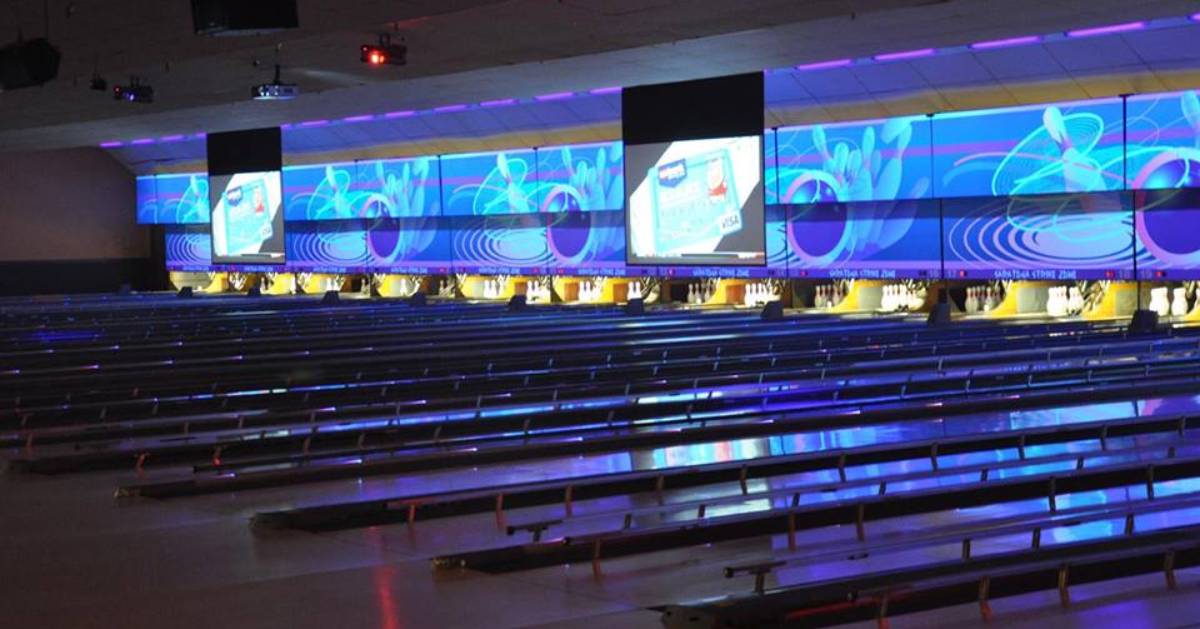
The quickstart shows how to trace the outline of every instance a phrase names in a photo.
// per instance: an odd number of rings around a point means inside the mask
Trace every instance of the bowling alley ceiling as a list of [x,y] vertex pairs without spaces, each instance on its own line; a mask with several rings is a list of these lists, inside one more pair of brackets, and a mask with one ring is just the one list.
[[[1200,87],[1200,23],[1186,19],[1200,9],[1195,0],[812,0],[438,0],[384,1],[298,0],[301,28],[262,36],[207,38],[193,35],[187,0],[50,0],[49,34],[65,55],[58,79],[48,85],[0,93],[0,151],[123,143],[116,155],[134,168],[195,158],[203,142],[150,143],[143,140],[257,126],[293,125],[285,136],[289,151],[317,153],[377,145],[413,145],[423,152],[447,152],[509,141],[524,145],[612,136],[619,113],[619,95],[588,90],[768,69],[768,125],[977,108]],[[1143,20],[1173,19],[1168,27],[986,50],[971,50],[969,44]],[[45,28],[42,0],[13,0],[0,11],[0,41],[40,35]],[[121,103],[87,85],[95,70],[114,84],[136,74],[155,87],[155,104]],[[371,68],[358,61],[358,45],[374,41],[384,31],[409,46],[408,66]],[[300,83],[302,96],[289,102],[249,101],[249,86],[267,81],[277,59],[285,81]],[[793,66],[927,48],[939,48],[938,55],[797,72]],[[362,124],[323,124],[367,116],[375,118]],[[565,92],[577,94],[566,99],[536,99]]]

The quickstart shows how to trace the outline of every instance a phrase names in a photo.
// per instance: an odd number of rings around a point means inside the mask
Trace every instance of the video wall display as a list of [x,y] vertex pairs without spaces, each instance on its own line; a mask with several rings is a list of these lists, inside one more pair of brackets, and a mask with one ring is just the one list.
[[390,217],[436,216],[441,214],[441,202],[438,158],[434,157],[420,157],[411,159],[371,160],[333,164],[287,167],[283,172],[285,220],[335,220]]
[[942,203],[945,220],[945,268],[948,278],[1054,280],[1133,279],[1133,216],[1128,193],[1106,193],[947,200]]
[[937,174],[932,192],[935,197],[998,196],[1111,191],[1123,189],[1124,120],[1122,99],[1116,98],[1079,102],[940,114],[933,116],[933,171]]
[[770,205],[765,208],[765,240],[767,264],[762,277],[786,277],[790,249],[787,234],[787,214],[789,210],[788,206]]
[[562,274],[624,275],[626,252],[626,241],[624,213],[619,211],[593,211],[589,212],[565,212],[546,216],[546,241],[554,272]]
[[927,116],[910,116],[877,121],[812,125],[777,129],[775,136],[777,144],[774,169],[768,171],[768,204],[791,204],[836,203],[928,198],[932,195],[931,124]]
[[1200,189],[1183,189],[1141,191],[1133,193],[1133,200],[1136,210],[1134,225],[1139,250],[1138,273],[1144,278],[1200,280]]
[[546,223],[538,216],[513,215],[501,217],[475,217],[458,222],[452,231],[452,255],[457,271],[471,273],[517,274],[522,273],[542,273],[552,265],[553,257],[548,248]]
[[537,212],[537,184],[534,173],[536,165],[534,150],[520,150],[443,156],[440,160],[442,197],[444,204],[444,216],[483,216],[532,213]]
[[727,138],[712,138],[626,146],[626,168],[631,187],[627,204],[628,260],[629,264],[700,265],[761,265],[765,263],[764,219],[761,135]]
[[1127,103],[1128,144],[1126,165],[1129,189],[1200,188],[1200,90],[1190,90],[1171,94],[1131,96]]
[[167,174],[136,177],[137,210],[137,224],[206,224],[210,222],[208,179],[204,174]]
[[165,245],[165,264],[167,269],[183,271],[204,271],[212,268],[212,249],[211,236],[207,225],[196,226],[192,225],[167,225],[164,231]]
[[413,218],[385,218],[372,220],[367,236],[368,266],[374,271],[417,274],[449,273],[453,266],[451,229],[445,224],[447,219],[427,217]]
[[289,267],[305,271],[343,272],[361,271],[366,268],[369,262],[367,239],[368,220],[346,220],[334,222],[322,222],[312,221],[291,223],[286,234],[286,252]]
[[214,263],[234,264],[238,263],[257,264],[283,263],[285,256],[284,219],[282,209],[282,189],[280,171],[268,171],[209,176],[212,208],[211,228]]
[[624,181],[623,146],[620,141],[592,144],[538,148],[536,152],[537,161],[535,176],[537,187],[535,195],[539,211],[547,213],[608,210],[622,210],[624,206]]
[[[754,277],[927,277],[940,272],[942,249],[949,278],[1118,279],[1132,277],[1134,252],[1142,277],[1200,278],[1200,95],[1191,90],[1115,99],[780,128],[753,135],[634,143],[608,142],[452,155],[373,160],[216,174],[192,173],[141,176],[136,181],[138,223],[166,225],[167,265],[174,269],[224,268],[269,263],[305,270],[366,269],[407,273],[522,272]],[[245,141],[267,142],[253,133]]]
[[940,278],[941,261],[938,241],[941,235],[938,202],[923,200],[812,204],[801,206],[790,206],[787,219],[787,270],[792,277],[892,279],[897,278]]

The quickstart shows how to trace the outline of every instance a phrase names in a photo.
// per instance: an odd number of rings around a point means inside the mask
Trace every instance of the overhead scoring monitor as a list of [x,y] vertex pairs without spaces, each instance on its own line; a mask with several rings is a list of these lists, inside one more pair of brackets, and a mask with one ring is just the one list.
[[763,199],[763,81],[761,72],[722,78],[631,88],[623,92],[623,127],[627,189],[627,262],[634,265],[765,265],[765,233]]
[[212,261],[217,264],[281,264],[285,262],[284,215],[282,211],[281,149],[279,128],[208,134],[209,191],[211,212]]

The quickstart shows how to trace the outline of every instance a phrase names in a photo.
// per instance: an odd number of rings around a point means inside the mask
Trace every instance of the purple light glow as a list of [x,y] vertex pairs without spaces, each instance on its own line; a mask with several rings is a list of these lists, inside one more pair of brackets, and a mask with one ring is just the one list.
[[920,49],[875,55],[873,59],[881,62],[901,60],[931,56],[935,54],[936,50],[931,48]]
[[102,148],[115,148],[123,146],[123,142],[119,141],[106,141],[108,142],[103,142],[98,145]]
[[288,130],[293,128],[293,125],[290,123],[286,123],[281,125],[281,130]]
[[1200,12],[1193,14],[1189,18],[1193,21],[1200,22]]
[[1021,37],[1016,37],[979,42],[970,44],[969,48],[973,50],[985,50],[1024,45],[1033,44],[1040,42],[1041,36],[1023,36]]
[[170,135],[159,138],[159,142],[163,143],[181,141],[185,139],[185,135]]
[[518,102],[514,99],[510,98],[508,99],[503,99],[484,101],[480,103],[480,106],[487,108],[514,105]]
[[1068,37],[1078,38],[1119,33],[1140,30],[1146,27],[1146,22],[1140,21],[1111,25],[1066,31]]
[[330,122],[324,118],[319,120],[314,120],[301,122],[297,126],[304,128],[309,127],[313,127],[326,125]]
[[795,70],[806,71],[838,68],[850,66],[853,62],[852,59],[847,58],[804,64],[795,66]]
[[434,108],[433,111],[438,112],[451,112],[462,111],[467,109],[467,105],[463,104],[454,104],[450,105],[446,105]]
[[131,145],[146,145],[154,143],[154,138],[141,138],[139,139],[135,139],[130,142]]
[[399,111],[387,112],[382,116],[386,119],[391,119],[409,117],[415,115],[415,110],[405,110],[403,111]]
[[342,120],[345,122],[351,122],[349,123],[369,121],[376,119],[374,115],[366,114],[368,115],[360,115],[345,117]]
[[534,99],[541,102],[567,99],[574,96],[574,92],[555,92],[557,93],[552,93],[534,96]]
[[607,87],[597,88],[589,90],[589,94],[596,95],[603,95],[619,93],[621,92],[623,88],[618,86],[614,86],[612,87]]

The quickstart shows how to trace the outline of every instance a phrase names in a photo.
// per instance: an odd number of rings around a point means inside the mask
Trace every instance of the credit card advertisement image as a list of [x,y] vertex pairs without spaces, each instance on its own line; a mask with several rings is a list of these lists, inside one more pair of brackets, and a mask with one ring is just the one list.
[[285,255],[281,201],[282,194],[280,173],[276,171],[210,176],[210,190],[213,194],[212,229],[213,263],[283,263]]
[[757,265],[765,262],[765,244],[761,176],[761,138],[757,136],[696,140],[627,147],[627,163],[636,161],[641,165],[636,174],[637,184],[629,199],[630,263],[709,264]]

